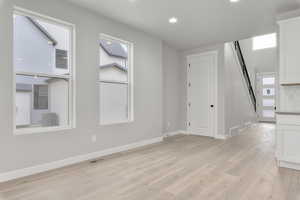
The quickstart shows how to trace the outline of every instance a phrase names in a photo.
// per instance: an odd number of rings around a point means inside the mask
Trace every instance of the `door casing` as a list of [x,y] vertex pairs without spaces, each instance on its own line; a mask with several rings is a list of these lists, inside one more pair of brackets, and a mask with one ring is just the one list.
[[213,96],[211,104],[214,105],[214,106],[211,117],[211,134],[209,137],[217,138],[218,124],[218,51],[208,51],[203,53],[187,55],[186,59],[187,63],[186,67],[187,71],[187,80],[186,84],[187,94],[187,100],[186,98],[187,106],[186,104],[187,114],[186,118],[187,120],[186,125],[188,134],[195,135],[199,135],[194,133],[189,130],[189,121],[190,117],[189,108],[189,85],[190,81],[189,68],[189,61],[192,57],[211,56],[213,57],[213,63],[214,61],[213,68],[213,81],[211,81],[212,85],[213,89],[214,88],[212,92]]
[[[276,114],[274,114],[274,118],[266,118],[261,115],[263,115],[262,113],[264,109],[263,108],[263,99],[274,99],[275,104],[274,107],[277,107],[277,93],[278,95],[277,81],[278,81],[276,73],[274,72],[267,73],[267,72],[256,73],[256,90],[257,102],[257,106],[258,118],[260,122],[276,122]],[[267,88],[269,87],[273,87],[275,91],[275,95],[273,96],[267,97],[266,95],[265,98],[262,94],[262,92],[263,88]],[[270,77],[274,77],[275,79],[275,84],[273,85],[269,85],[263,86],[262,81],[262,80],[265,76],[266,78]],[[270,107],[266,109],[268,110],[272,110],[272,108]],[[274,111],[275,112],[276,112],[275,108]]]

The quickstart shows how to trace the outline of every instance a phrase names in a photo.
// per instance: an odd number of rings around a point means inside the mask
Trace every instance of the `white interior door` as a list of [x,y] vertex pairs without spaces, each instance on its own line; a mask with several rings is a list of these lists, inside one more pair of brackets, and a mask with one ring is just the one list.
[[257,74],[257,89],[258,105],[258,109],[259,121],[266,122],[275,122],[275,118],[276,94],[276,81],[275,74],[273,73],[259,73],[261,74]]
[[190,134],[213,137],[215,136],[216,107],[216,95],[217,61],[217,53],[215,52],[202,53],[204,54],[188,56],[187,63],[188,61],[188,67],[187,71],[188,76],[187,81],[188,79],[187,110],[187,129]]
[[31,116],[30,118],[31,112],[31,95],[33,95],[29,92],[16,92],[16,124],[17,126],[21,126],[30,125],[31,121]]

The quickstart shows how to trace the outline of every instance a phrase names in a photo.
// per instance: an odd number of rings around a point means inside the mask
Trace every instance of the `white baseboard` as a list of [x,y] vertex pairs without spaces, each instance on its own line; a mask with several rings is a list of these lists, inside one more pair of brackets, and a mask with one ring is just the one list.
[[229,129],[229,133],[230,137],[235,136],[240,134],[247,128],[252,126],[253,124],[253,122],[249,121],[250,122],[246,122],[243,124],[235,126]]
[[231,127],[229,130],[229,134],[231,137],[239,134],[237,133],[239,132],[240,126],[233,126],[235,127]]
[[180,130],[177,132],[180,132],[180,134],[188,135],[190,134],[186,131],[188,130]]
[[241,124],[241,128],[239,130],[240,133],[247,129],[248,128],[252,126],[253,122],[249,121],[250,122],[245,122],[242,126]]
[[283,161],[279,161],[278,164],[279,162],[279,167],[284,168],[292,169],[296,170],[300,170],[300,164],[294,163]]
[[141,147],[152,144],[161,142],[163,141],[163,137],[159,137],[155,138],[138,142],[122,146],[104,150],[83,155],[72,157],[62,160],[52,162],[27,168],[15,170],[10,172],[0,173],[0,183],[32,175],[56,169],[86,161],[99,158],[105,156],[125,151],[136,148]]
[[217,134],[219,135],[217,135],[214,137],[215,139],[226,140],[227,138],[227,136],[223,134],[224,135]]
[[177,135],[181,134],[180,133],[179,131],[173,131],[175,132],[170,132],[164,133],[164,137],[169,137]]
[[[171,135],[169,134],[171,133],[167,133],[164,135],[168,136],[166,137],[176,135],[180,134],[189,135],[194,135],[190,133],[186,130],[177,130],[179,131],[173,132],[172,131]],[[221,134],[217,135],[213,138],[218,139],[219,139],[225,140],[229,137],[225,135],[226,134],[220,135]]]
[[164,137],[169,137],[182,134],[185,135],[187,135],[187,131],[179,130],[172,132],[168,132],[164,134]]

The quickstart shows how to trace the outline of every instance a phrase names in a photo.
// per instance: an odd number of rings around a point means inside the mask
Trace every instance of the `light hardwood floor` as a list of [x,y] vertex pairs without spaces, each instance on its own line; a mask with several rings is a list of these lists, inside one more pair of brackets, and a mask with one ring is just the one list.
[[0,200],[7,200],[293,200],[300,199],[300,172],[286,169],[277,169],[274,157],[274,124],[259,124],[243,131],[241,135],[229,139],[225,141],[196,136],[175,136],[167,139],[162,143],[106,157],[93,164],[87,162],[6,183],[0,185]]

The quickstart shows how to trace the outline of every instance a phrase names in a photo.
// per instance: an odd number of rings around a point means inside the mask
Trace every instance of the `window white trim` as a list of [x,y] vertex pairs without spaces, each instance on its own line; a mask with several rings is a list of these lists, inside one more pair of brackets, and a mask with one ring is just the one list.
[[12,13],[19,15],[32,17],[37,19],[41,19],[42,20],[53,24],[53,23],[57,25],[63,26],[67,28],[73,28],[71,29],[75,30],[75,24],[62,20],[49,16],[41,14],[37,12],[32,11],[27,9],[16,6],[14,6],[14,12]]
[[[110,35],[109,34],[101,33],[99,37],[101,39],[103,38],[108,40],[115,41],[128,45],[130,47],[128,53],[128,77],[127,82],[120,82],[114,81],[116,82],[110,81],[103,81],[99,80],[99,73],[97,73],[97,84],[101,83],[102,82],[108,82],[122,84],[127,84],[128,86],[128,120],[117,122],[105,123],[101,122],[101,114],[99,111],[98,115],[99,125],[101,126],[105,126],[123,124],[130,123],[134,122],[134,43],[129,41],[124,40]],[[98,105],[100,109],[100,92],[98,95]],[[100,56],[100,52],[99,55],[99,60],[101,59]]]
[[42,73],[35,73],[27,72],[15,71],[15,75],[31,76],[33,77],[36,76],[46,78],[52,78],[65,79],[69,80],[72,78],[68,75],[69,76],[63,75],[54,75]]
[[106,83],[119,84],[124,84],[129,85],[129,82],[115,81],[103,80],[99,81],[101,80],[98,80],[99,83]]
[[[40,133],[44,133],[61,131],[76,128],[76,85],[75,78],[76,64],[75,60],[76,50],[76,25],[65,21],[48,16],[26,9],[20,7],[14,6],[13,14],[32,17],[33,18],[42,20],[49,23],[65,27],[65,28],[69,29],[70,33],[69,37],[70,41],[69,43],[70,55],[68,59],[69,71],[69,75],[54,75],[39,73],[19,72],[15,70],[15,66],[14,63],[12,68],[13,72],[13,79],[12,77],[13,85],[13,102],[12,106],[13,116],[13,135],[23,135]],[[69,123],[67,126],[49,127],[26,128],[18,129],[16,127],[16,110],[15,112],[16,106],[16,75],[36,76],[43,77],[49,77],[63,79],[67,79],[69,84],[68,88],[69,94],[68,93],[69,98],[68,109]]]

